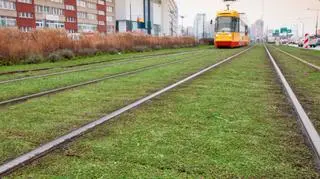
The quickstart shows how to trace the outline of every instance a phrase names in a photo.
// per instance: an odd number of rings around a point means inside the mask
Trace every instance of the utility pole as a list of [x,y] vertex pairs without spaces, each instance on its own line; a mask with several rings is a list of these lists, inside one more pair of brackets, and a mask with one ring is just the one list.
[[203,18],[203,32],[202,37],[204,40],[205,34],[205,13],[202,14]]
[[151,2],[150,1],[152,0],[147,0],[148,2],[148,15],[147,26],[148,30],[147,30],[149,35],[151,35]]
[[313,9],[309,8],[306,10],[312,11],[316,11],[317,15],[316,16],[316,30],[315,35],[317,38],[318,34],[318,28],[319,14],[320,9]]
[[298,18],[297,20],[301,23],[302,27],[302,37],[304,37],[304,21],[303,23],[302,18]]
[[174,11],[170,10],[169,13],[170,11],[170,21],[171,19],[170,24],[170,31],[172,37],[174,33],[173,27],[173,23]]
[[130,1],[130,30],[132,33],[132,7],[131,0]]
[[180,16],[180,17],[182,20],[182,27],[181,32],[183,37],[184,33],[184,27],[183,24],[184,26],[183,21],[185,17],[186,16]]

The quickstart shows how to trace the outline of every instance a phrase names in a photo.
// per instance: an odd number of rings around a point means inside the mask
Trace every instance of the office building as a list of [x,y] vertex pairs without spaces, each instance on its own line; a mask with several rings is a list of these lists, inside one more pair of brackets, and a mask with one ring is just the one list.
[[160,36],[177,35],[178,27],[178,8],[174,0],[117,0],[116,7],[116,28],[118,32],[131,32],[149,33],[153,35]]

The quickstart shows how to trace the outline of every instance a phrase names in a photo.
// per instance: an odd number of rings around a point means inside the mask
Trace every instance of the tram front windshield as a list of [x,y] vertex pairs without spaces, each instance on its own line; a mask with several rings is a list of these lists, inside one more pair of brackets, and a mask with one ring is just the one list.
[[215,27],[215,31],[218,32],[234,32],[235,30],[236,23],[236,19],[233,17],[217,17],[216,20]]

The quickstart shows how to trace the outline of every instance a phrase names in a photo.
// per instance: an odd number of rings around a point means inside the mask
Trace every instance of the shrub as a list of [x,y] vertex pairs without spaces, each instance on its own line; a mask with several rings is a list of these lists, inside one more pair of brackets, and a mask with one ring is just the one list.
[[32,54],[28,56],[23,62],[25,64],[32,64],[41,63],[39,62],[43,61],[43,56],[39,54]]
[[93,48],[82,48],[84,49],[79,49],[78,52],[79,55],[82,56],[91,56],[95,55],[98,51],[97,49]]
[[[136,33],[118,33],[110,35],[105,35],[98,33],[88,35],[84,34],[81,34],[75,38],[71,37],[65,30],[49,29],[36,30],[29,32],[22,32],[17,29],[7,28],[0,28],[0,57],[1,55],[0,62],[2,64],[8,65],[20,63],[35,63],[39,62],[40,56],[47,57],[46,60],[55,61],[61,60],[63,58],[69,59],[73,58],[75,54],[80,56],[95,55],[98,51],[113,54],[120,52],[135,51],[143,52],[151,49],[172,48],[178,48],[181,46],[195,46],[196,42],[194,38],[188,37],[158,37]],[[39,56],[33,56],[29,54],[36,54]]]
[[159,50],[163,48],[159,45],[156,45],[152,48],[155,50]]
[[61,53],[54,52],[50,54],[49,53],[48,59],[50,62],[54,62],[58,61],[63,60],[63,57],[59,54]]
[[70,59],[74,58],[75,55],[74,54],[72,50],[67,49],[63,49],[56,52],[59,53],[62,57],[66,59]]
[[119,52],[116,48],[112,48],[108,50],[108,53],[111,54],[118,54]]
[[136,46],[132,48],[135,50],[133,51],[140,52],[145,52],[147,50],[147,46]]

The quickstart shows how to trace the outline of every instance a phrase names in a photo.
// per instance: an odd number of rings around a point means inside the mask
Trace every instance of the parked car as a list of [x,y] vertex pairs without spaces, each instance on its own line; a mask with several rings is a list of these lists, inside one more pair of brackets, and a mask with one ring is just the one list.
[[281,44],[285,45],[289,43],[288,39],[281,39]]
[[297,44],[298,44],[298,47],[303,47],[304,43],[304,39],[300,39]]
[[320,45],[320,38],[318,38],[314,36],[312,36],[311,38],[310,36],[310,41],[309,46],[315,48],[315,47]]

